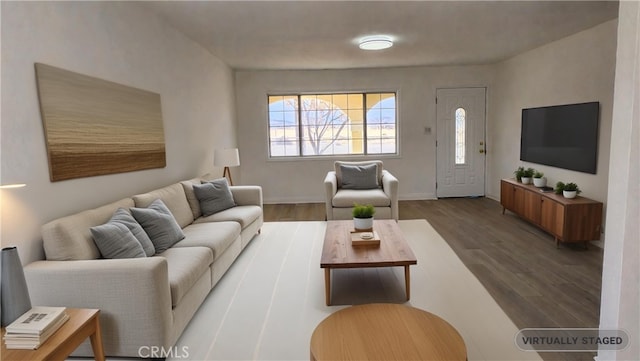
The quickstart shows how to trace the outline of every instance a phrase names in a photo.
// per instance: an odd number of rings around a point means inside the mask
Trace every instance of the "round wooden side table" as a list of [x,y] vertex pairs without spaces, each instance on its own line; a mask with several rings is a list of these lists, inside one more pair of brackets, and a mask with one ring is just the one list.
[[443,319],[424,310],[397,304],[368,304],[350,307],[336,312],[324,319],[313,332],[310,345],[311,360],[317,361],[328,360],[458,360],[464,361],[468,358],[464,341],[456,329]]

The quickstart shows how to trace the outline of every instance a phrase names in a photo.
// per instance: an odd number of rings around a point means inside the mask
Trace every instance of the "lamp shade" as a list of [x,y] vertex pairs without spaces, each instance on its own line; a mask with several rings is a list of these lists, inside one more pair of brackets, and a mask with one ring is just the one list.
[[240,165],[239,152],[237,148],[230,148],[226,149],[219,149],[215,150],[214,155],[214,166],[219,167],[235,167]]
[[22,265],[16,247],[8,247],[2,249],[0,256],[0,293],[1,321],[2,327],[6,327],[16,319],[31,309],[31,303]]

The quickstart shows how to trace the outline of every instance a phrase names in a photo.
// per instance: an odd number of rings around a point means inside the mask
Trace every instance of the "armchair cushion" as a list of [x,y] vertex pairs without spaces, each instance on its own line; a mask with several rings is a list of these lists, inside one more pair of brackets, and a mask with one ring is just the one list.
[[374,163],[366,165],[340,165],[340,171],[342,175],[342,189],[357,189],[361,190],[366,189],[374,189],[379,187],[377,172],[378,166]]
[[334,162],[334,169],[336,174],[337,184],[337,188],[342,188],[343,178],[341,166],[345,165],[352,166],[364,166],[374,164],[377,166],[376,172],[377,178],[377,184],[382,184],[382,180],[383,162],[378,160],[373,160],[369,161],[338,161]]
[[390,200],[383,190],[379,188],[376,189],[358,190],[345,189],[339,190],[333,198],[331,203],[333,207],[342,208],[349,207],[353,207],[354,203],[363,204],[370,204],[376,207],[390,207]]

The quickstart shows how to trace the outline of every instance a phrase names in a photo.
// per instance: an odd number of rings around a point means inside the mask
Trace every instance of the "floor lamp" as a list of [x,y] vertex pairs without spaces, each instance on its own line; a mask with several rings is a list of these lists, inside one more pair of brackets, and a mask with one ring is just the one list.
[[223,173],[223,177],[227,177],[231,186],[233,183],[229,167],[236,167],[240,165],[239,152],[237,148],[229,148],[227,149],[221,149],[215,150],[214,155],[214,167],[224,167]]

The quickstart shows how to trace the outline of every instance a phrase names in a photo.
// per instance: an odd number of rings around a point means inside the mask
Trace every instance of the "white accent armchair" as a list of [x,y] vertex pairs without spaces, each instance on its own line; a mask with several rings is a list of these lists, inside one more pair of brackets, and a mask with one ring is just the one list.
[[363,204],[371,204],[376,208],[375,219],[393,219],[397,221],[399,216],[398,207],[398,179],[383,168],[383,161],[372,161],[352,162],[338,161],[334,162],[334,170],[328,172],[324,181],[326,196],[326,220],[352,219],[351,213],[354,203]]

